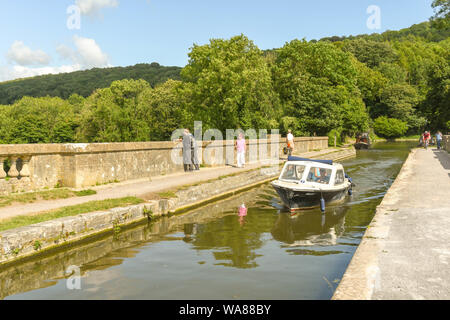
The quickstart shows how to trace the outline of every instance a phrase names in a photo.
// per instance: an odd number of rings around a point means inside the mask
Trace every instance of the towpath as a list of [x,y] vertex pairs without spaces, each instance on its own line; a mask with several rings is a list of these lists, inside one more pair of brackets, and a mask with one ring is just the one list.
[[[16,216],[37,214],[43,212],[69,206],[85,203],[89,201],[94,201],[134,196],[146,198],[149,194],[161,192],[169,189],[186,185],[199,183],[223,176],[258,168],[267,165],[267,162],[247,164],[245,168],[239,168],[231,166],[216,167],[210,168],[201,168],[201,170],[188,173],[182,172],[168,175],[149,178],[95,187],[89,188],[97,191],[97,194],[83,197],[75,197],[64,199],[42,201],[26,204],[16,204],[6,207],[0,208],[0,220],[8,219]],[[319,158],[337,151],[336,149],[326,149],[319,151],[314,151],[298,155],[304,157]]]
[[337,300],[344,299],[394,300],[401,299],[450,299],[450,156],[446,151],[433,149],[415,149],[405,163],[399,175],[382,202],[333,297]]

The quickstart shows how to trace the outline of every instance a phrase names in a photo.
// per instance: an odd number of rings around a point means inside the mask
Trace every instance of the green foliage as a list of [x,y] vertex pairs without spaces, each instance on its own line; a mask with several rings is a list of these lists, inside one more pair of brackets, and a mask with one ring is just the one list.
[[408,128],[407,123],[397,119],[389,118],[383,116],[376,119],[374,123],[374,129],[376,134],[382,137],[387,138],[394,138],[399,137],[405,134]]
[[409,127],[416,130],[420,130],[425,124],[425,119],[417,116],[414,108],[419,102],[419,97],[415,88],[407,84],[395,84],[385,88],[382,93],[379,105],[377,107],[378,112],[373,114],[374,117],[383,115],[398,119],[401,119],[407,122]]
[[81,197],[93,195],[97,194],[98,193],[94,190],[88,189],[85,190],[77,191],[74,192],[76,196]]
[[389,42],[381,42],[372,40],[362,39],[356,39],[351,41],[347,40],[343,42],[342,49],[345,51],[352,53],[360,62],[365,63],[368,67],[373,68],[379,66],[381,62],[391,63],[397,60],[397,55],[395,51],[392,47]]
[[431,19],[432,23],[436,28],[441,29],[450,29],[450,0],[433,0],[432,7],[434,8],[435,14]]
[[43,244],[39,241],[37,239],[34,243],[33,247],[35,248],[33,249],[37,251],[41,249],[42,245]]
[[149,136],[151,140],[166,140],[170,139],[172,133],[176,128],[189,127],[193,125],[192,121],[193,117],[188,111],[186,106],[188,102],[187,98],[188,96],[184,89],[184,84],[179,81],[169,80],[165,83],[158,86],[154,89],[147,89],[142,92],[139,97],[138,102],[139,109],[145,110],[145,118],[149,128]]
[[407,71],[403,69],[399,64],[393,63],[381,62],[376,69],[378,71],[384,76],[385,80],[391,83],[406,83],[407,79]]
[[[368,118],[357,84],[357,70],[354,65],[351,55],[328,43],[309,43],[305,41],[294,40],[278,50],[276,63],[274,67],[274,86],[280,98],[285,118],[283,125],[288,121],[292,123],[294,131],[298,132],[321,135],[327,134],[331,129],[341,127],[347,132],[353,132],[366,126]],[[292,117],[299,119],[295,122]]]
[[96,68],[89,70],[53,75],[46,75],[0,83],[0,104],[11,104],[25,96],[34,97],[54,96],[66,99],[75,94],[85,97],[89,97],[97,88],[108,88],[115,80],[132,79],[137,80],[142,79],[146,81],[152,86],[162,83],[169,79],[179,80],[181,67],[165,67],[153,62],[152,64],[138,64],[134,66],[125,67],[103,68]]
[[375,33],[368,35],[366,34],[354,36],[347,36],[340,37],[336,36],[323,38],[319,41],[341,42],[345,40],[352,40],[361,39],[384,42],[385,41],[395,41],[407,39],[412,39],[416,38],[423,41],[432,42],[438,42],[447,39],[450,35],[450,30],[448,29],[438,28],[433,24],[429,22],[422,22],[424,23],[415,24],[410,27],[395,31],[390,30],[385,32],[381,34]]
[[40,98],[35,98],[25,97],[14,104],[12,108],[8,108],[4,109],[4,118],[6,130],[0,131],[1,139],[3,143],[42,143],[65,142],[70,142],[74,140],[75,130],[78,125],[78,120],[74,113],[72,108],[68,102],[59,98],[52,98],[48,97]]
[[429,70],[429,77],[428,81],[430,89],[427,93],[424,101],[419,106],[420,111],[425,115],[428,120],[430,129],[435,130],[444,130],[447,126],[450,119],[450,45],[450,40],[446,40],[446,44],[447,50],[445,54],[443,54],[443,59],[438,60]]
[[334,146],[335,140],[335,136],[336,138],[336,146],[341,146],[343,142],[342,135],[342,129],[340,128],[336,129],[334,129],[329,132],[327,136],[328,136],[329,139],[328,144],[330,146]]
[[181,76],[188,84],[185,89],[190,97],[189,107],[196,120],[202,120],[205,129],[216,128],[223,132],[227,129],[232,129],[240,127],[244,129],[252,128],[256,129],[265,128],[271,125],[278,115],[277,98],[272,88],[271,73],[263,54],[247,37],[240,35],[227,40],[219,39],[212,39],[209,44],[201,46],[195,45],[189,54],[189,63],[182,71]]

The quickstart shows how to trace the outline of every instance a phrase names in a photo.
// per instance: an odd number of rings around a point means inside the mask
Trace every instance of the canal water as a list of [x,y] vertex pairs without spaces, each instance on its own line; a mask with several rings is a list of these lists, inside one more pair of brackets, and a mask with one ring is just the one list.
[[[414,143],[377,143],[370,150],[358,151],[357,157],[341,162],[356,184],[353,195],[343,204],[328,207],[325,215],[318,210],[312,210],[292,216],[283,210],[279,199],[269,184],[234,197],[208,205],[188,214],[163,218],[148,225],[144,225],[70,248],[61,252],[24,263],[0,271],[0,299],[241,299],[330,299],[345,271],[364,233],[385,193],[394,180]],[[81,277],[78,282],[76,276],[79,269]]]

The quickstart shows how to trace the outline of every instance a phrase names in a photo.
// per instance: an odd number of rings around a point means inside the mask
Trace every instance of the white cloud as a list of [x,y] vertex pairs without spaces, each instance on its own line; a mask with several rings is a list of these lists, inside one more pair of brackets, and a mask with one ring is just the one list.
[[37,65],[45,65],[49,64],[50,60],[50,56],[41,50],[37,50],[33,51],[28,47],[21,41],[15,41],[12,45],[8,51],[6,55],[7,59],[20,65],[20,66]]
[[[14,56],[8,52],[8,56],[10,60],[19,63],[19,65],[10,64],[6,66],[0,66],[0,81],[4,81],[47,74],[53,74],[70,72],[98,67],[99,68],[111,66],[108,57],[101,49],[94,39],[85,38],[78,36],[73,36],[74,49],[64,45],[59,45],[56,49],[57,53],[65,60],[71,63],[58,66],[34,67],[29,67],[36,64],[44,65],[50,61],[50,57],[44,53],[46,55],[35,54],[40,51],[34,51],[33,59],[28,55],[23,54],[28,50],[14,50],[15,53],[22,52],[22,54],[15,54]],[[15,41],[12,47],[20,49],[24,44],[20,41]],[[32,61],[36,63],[29,63]]]
[[85,38],[77,36],[74,36],[74,42],[77,49],[77,54],[79,58],[79,63],[87,68],[98,67],[105,67],[109,65],[107,55],[103,52],[94,39]]
[[48,74],[54,74],[71,72],[81,70],[81,66],[77,65],[62,65],[64,66],[50,67],[51,66],[37,68],[21,66],[0,66],[0,81],[6,81],[16,79],[36,76]]
[[76,0],[75,3],[80,9],[81,13],[85,15],[95,16],[99,14],[100,10],[104,8],[113,8],[118,6],[119,4],[118,0]]
[[74,63],[82,66],[82,68],[105,67],[110,66],[107,55],[103,53],[101,49],[94,39],[85,38],[78,36],[74,36],[73,40],[76,49],[75,50],[71,48],[64,45],[58,46],[56,50],[60,56],[64,59],[68,59]]

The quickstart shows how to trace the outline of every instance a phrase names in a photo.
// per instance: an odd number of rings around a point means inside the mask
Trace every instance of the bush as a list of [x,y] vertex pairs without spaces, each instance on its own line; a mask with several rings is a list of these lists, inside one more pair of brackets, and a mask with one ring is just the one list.
[[382,137],[387,138],[394,138],[399,137],[405,134],[408,128],[407,123],[403,121],[396,119],[392,118],[388,118],[383,116],[376,119],[374,123],[374,129],[376,134]]
[[341,146],[343,142],[342,139],[342,128],[332,129],[328,134],[328,139],[329,137],[328,145],[334,147],[334,140],[336,134],[336,140],[337,146]]

